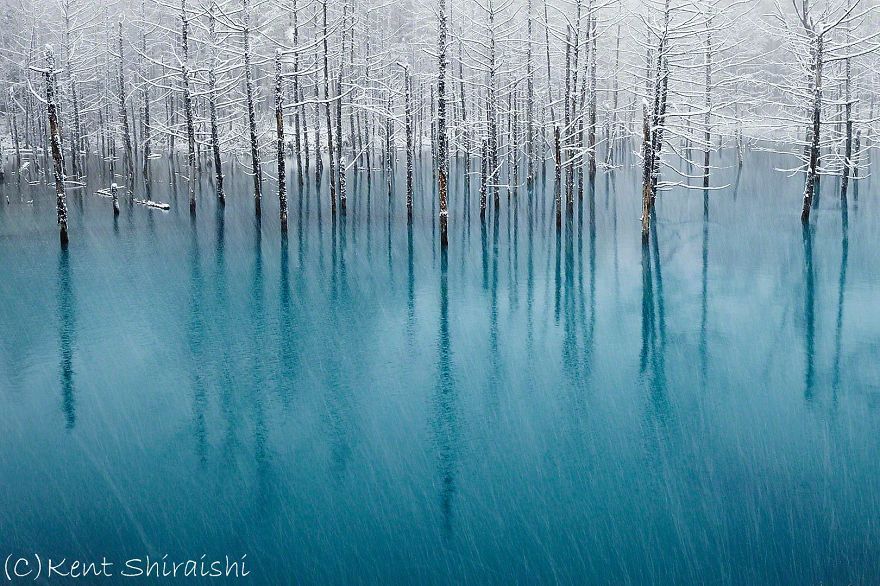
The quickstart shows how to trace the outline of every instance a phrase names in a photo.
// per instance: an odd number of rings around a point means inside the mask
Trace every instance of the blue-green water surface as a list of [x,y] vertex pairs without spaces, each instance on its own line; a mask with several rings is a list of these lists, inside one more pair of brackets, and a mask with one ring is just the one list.
[[880,183],[864,178],[842,212],[838,180],[826,177],[808,231],[799,222],[802,179],[772,170],[783,163],[759,151],[713,176],[717,191],[674,189],[659,196],[652,239],[642,246],[638,176],[632,169],[601,172],[555,229],[551,166],[531,190],[501,191],[481,224],[476,179],[466,192],[460,162],[452,166],[448,252],[441,250],[428,157],[417,168],[414,218],[407,225],[403,177],[397,176],[390,195],[382,172],[348,177],[348,213],[332,220],[326,176],[320,191],[288,169],[291,209],[287,239],[279,231],[276,184],[266,178],[261,222],[254,215],[252,178],[230,162],[225,209],[216,205],[209,169],[200,174],[197,215],[190,217],[186,181],[165,158],[153,160],[152,198],[172,204],[169,213],[130,204],[125,194],[116,220],[109,200],[94,194],[111,179],[94,163],[86,189],[70,191],[70,248],[59,248],[52,190],[7,172],[0,199],[0,551],[80,559],[239,557],[246,554],[252,583],[879,583],[880,567]]

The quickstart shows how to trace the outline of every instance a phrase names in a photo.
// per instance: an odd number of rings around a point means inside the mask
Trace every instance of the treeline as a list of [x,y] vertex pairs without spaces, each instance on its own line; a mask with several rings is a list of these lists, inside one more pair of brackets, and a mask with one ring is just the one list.
[[[3,7],[2,46],[5,129],[4,154],[45,170],[55,187],[62,241],[67,240],[65,188],[84,179],[86,157],[99,156],[131,191],[137,181],[149,185],[155,159],[171,156],[185,159],[190,209],[195,214],[197,198],[211,196],[224,203],[223,168],[241,164],[253,177],[254,210],[260,214],[263,195],[278,196],[282,228],[287,230],[287,182],[324,181],[332,214],[347,212],[347,179],[357,174],[381,174],[390,184],[396,165],[406,162],[406,205],[411,216],[414,158],[430,153],[437,190],[441,243],[447,244],[449,158],[460,158],[467,183],[479,182],[481,216],[502,204],[501,192],[528,191],[538,172],[553,166],[557,224],[596,175],[624,165],[638,165],[642,179],[642,232],[647,239],[656,195],[673,186],[710,190],[720,148],[734,149],[741,165],[743,150],[755,145],[789,155],[791,171],[805,174],[802,219],[808,221],[816,184],[822,175],[840,175],[843,201],[852,182],[863,178],[876,137],[875,102],[880,22],[874,0],[804,0],[772,2],[744,0],[436,0],[422,5],[406,0],[267,0],[136,0],[112,3],[101,0],[7,1]],[[213,170],[215,194],[197,193],[195,177],[203,167]],[[286,177],[290,157],[293,177]]]

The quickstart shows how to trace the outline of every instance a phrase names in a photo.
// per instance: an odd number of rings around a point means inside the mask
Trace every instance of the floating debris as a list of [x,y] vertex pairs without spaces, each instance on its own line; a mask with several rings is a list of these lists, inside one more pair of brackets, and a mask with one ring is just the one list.
[[153,208],[160,209],[164,211],[170,210],[170,205],[166,203],[149,200],[134,199],[134,203],[148,207]]

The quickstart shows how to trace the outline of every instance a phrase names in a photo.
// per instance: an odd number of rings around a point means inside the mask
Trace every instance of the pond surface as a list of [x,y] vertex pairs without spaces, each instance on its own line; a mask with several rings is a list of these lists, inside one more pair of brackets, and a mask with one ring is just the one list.
[[500,207],[480,223],[476,182],[466,193],[460,162],[452,167],[448,253],[440,250],[429,158],[417,166],[414,220],[407,226],[403,177],[397,176],[390,199],[384,175],[349,177],[348,215],[331,221],[326,177],[319,192],[311,179],[301,188],[288,168],[291,208],[288,238],[280,237],[275,183],[266,180],[262,221],[254,218],[251,177],[230,162],[225,210],[217,207],[208,169],[200,177],[197,216],[189,215],[186,183],[165,158],[155,160],[151,198],[172,204],[168,213],[122,202],[115,221],[109,200],[94,194],[111,181],[94,163],[88,188],[69,194],[70,246],[60,251],[51,188],[28,185],[9,170],[0,192],[0,551],[83,559],[246,557],[255,583],[494,582],[705,583],[877,583],[880,579],[880,212],[877,178],[864,179],[842,214],[838,180],[824,177],[809,232],[799,222],[802,180],[773,170],[788,163],[754,151],[739,174],[733,164],[713,176],[717,191],[675,189],[658,196],[655,230],[647,248],[640,243],[638,176],[628,168],[598,175],[557,232],[553,212],[552,166],[531,192],[500,190]]

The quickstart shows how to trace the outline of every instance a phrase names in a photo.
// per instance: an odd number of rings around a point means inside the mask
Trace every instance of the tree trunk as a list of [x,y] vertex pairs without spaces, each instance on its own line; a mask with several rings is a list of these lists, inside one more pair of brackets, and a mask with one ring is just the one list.
[[345,42],[346,38],[345,29],[347,21],[348,4],[344,3],[343,8],[341,38],[341,47],[338,76],[336,87],[336,117],[335,121],[336,125],[336,159],[338,168],[337,175],[338,175],[340,207],[341,214],[345,216],[347,204],[345,191],[342,188],[342,175],[346,172],[342,163],[343,145],[342,120],[343,101],[342,94],[342,85],[344,77],[344,71],[346,48]]
[[411,85],[411,81],[408,67],[404,67],[405,103],[406,144],[407,158],[406,193],[407,218],[411,221],[413,210],[413,184],[414,148],[412,104]]
[[[565,151],[566,158],[570,158],[568,146],[568,134],[570,133],[572,101],[571,96],[572,41],[572,28],[568,25],[566,33],[566,52],[564,73],[565,77],[563,121],[563,130],[565,133],[564,141],[566,146]],[[573,185],[572,168],[570,164],[566,162],[565,169],[565,182],[566,204],[573,207]],[[560,154],[563,148],[560,145]],[[561,159],[558,160],[561,165]]]
[[470,150],[471,146],[470,133],[470,129],[467,123],[467,112],[465,94],[465,86],[463,70],[463,56],[462,41],[459,44],[459,67],[460,89],[461,122],[463,130],[462,135],[462,145],[464,157],[464,165],[466,192],[467,192],[470,184],[471,160],[471,154]]
[[527,44],[526,67],[526,81],[527,85],[526,90],[526,127],[527,185],[532,186],[534,178],[535,156],[535,149],[534,142],[535,138],[534,123],[534,83],[533,60],[533,20],[532,16],[533,0],[528,0],[527,5]]
[[54,77],[55,63],[54,55],[51,46],[47,45],[45,50],[46,70],[45,74],[47,111],[51,148],[54,166],[54,176],[56,196],[57,223],[60,231],[60,242],[63,248],[68,244],[67,210],[64,183],[64,167],[55,97]]
[[314,98],[315,102],[314,113],[315,141],[315,147],[314,151],[315,159],[315,176],[316,184],[320,185],[323,172],[323,161],[321,149],[321,141],[320,134],[321,130],[320,111],[320,94],[319,87],[318,66],[319,60],[318,53],[316,50],[314,60]]
[[439,218],[441,242],[441,247],[447,247],[448,241],[447,224],[448,220],[447,197],[447,169],[446,108],[445,80],[447,61],[447,55],[446,51],[447,37],[446,0],[439,0],[439,28],[438,51],[439,55],[437,123],[438,147],[438,184]]
[[813,76],[813,105],[809,151],[809,158],[806,176],[801,219],[806,224],[809,220],[818,172],[819,148],[821,114],[822,98],[823,37],[821,35],[814,35],[815,46],[814,51]]
[[481,170],[480,193],[480,216],[482,222],[485,218],[487,203],[488,162],[488,144],[486,139],[483,139],[481,145]]
[[262,176],[255,118],[253,78],[251,68],[250,39],[250,13],[249,0],[243,0],[243,16],[243,44],[247,110],[251,152],[254,187],[255,213],[260,214],[261,210],[261,196]]
[[221,157],[217,119],[216,97],[216,55],[219,49],[216,31],[216,18],[215,14],[216,2],[212,2],[209,12],[209,33],[211,45],[211,60],[208,79],[209,83],[209,110],[211,130],[211,140],[216,186],[217,197],[220,205],[224,205],[225,198]]
[[329,57],[328,40],[329,32],[327,18],[327,0],[322,0],[323,36],[323,57],[324,91],[326,122],[330,187],[331,213],[335,216],[337,208],[336,191],[336,171],[334,161],[334,148],[332,128],[332,121],[329,76]]
[[643,148],[642,152],[643,158],[642,201],[642,213],[641,218],[643,243],[647,243],[650,230],[650,221],[652,193],[653,145],[651,134],[650,121],[647,103],[643,104]]
[[[143,151],[143,174],[145,185],[149,187],[150,177],[151,137],[151,120],[149,88],[149,84],[143,80],[142,92],[143,110],[142,129]],[[147,41],[145,29],[141,36],[142,64],[147,52]],[[146,79],[146,72],[142,66],[142,76]],[[143,1],[142,3],[142,18],[146,27],[145,18],[143,16]]]
[[588,107],[588,137],[589,177],[592,184],[596,174],[596,154],[597,140],[596,136],[597,114],[597,27],[597,19],[592,16],[592,1],[590,8],[591,20],[591,28],[589,37],[591,42],[590,59],[590,73]]
[[554,183],[555,189],[555,213],[556,227],[561,229],[561,209],[562,205],[561,196],[561,171],[562,159],[561,146],[560,129],[558,124],[554,124],[554,129],[555,179]]
[[705,88],[704,105],[705,109],[704,148],[704,154],[703,185],[704,189],[708,189],[710,182],[709,178],[710,172],[711,132],[711,108],[712,104],[711,97],[712,69],[712,56],[711,33],[707,29],[705,43]]
[[122,21],[118,22],[118,40],[119,62],[118,69],[119,109],[120,123],[122,128],[124,149],[125,165],[125,171],[130,183],[133,179],[133,163],[132,144],[127,112],[125,97],[124,60],[123,48]]
[[[844,206],[848,188],[849,180],[852,175],[853,137],[852,98],[851,94],[852,84],[852,64],[850,58],[846,58],[844,63],[845,75],[844,81],[845,121],[845,144],[844,163],[842,171],[841,192],[841,198]],[[846,33],[846,38],[848,44],[851,40],[851,38],[849,26],[847,26]],[[850,8],[851,3],[848,0],[846,9]]]
[[110,188],[111,193],[112,203],[113,212],[114,216],[119,216],[120,210],[118,200],[118,188],[117,183],[113,182]]
[[194,116],[191,90],[190,85],[190,74],[188,60],[188,24],[186,5],[186,0],[181,0],[181,15],[182,27],[181,46],[182,54],[181,58],[184,110],[187,134],[188,176],[189,205],[191,214],[196,212],[196,197],[195,193],[196,169]]
[[[299,70],[299,40],[298,13],[297,0],[293,0],[291,12],[292,12],[292,28],[294,52],[293,55],[293,76],[292,85],[293,101],[297,102],[301,101],[300,93]],[[304,181],[303,172],[303,151],[301,138],[301,134],[304,124],[304,108],[297,107],[294,112],[294,143],[298,182],[301,187]],[[308,154],[306,150],[306,160],[308,160]]]
[[285,147],[284,134],[283,104],[282,54],[280,49],[276,49],[275,54],[275,106],[277,163],[278,183],[278,190],[280,217],[281,228],[285,233],[287,229],[288,210],[287,206],[286,183],[284,152]]
[[488,23],[490,38],[488,105],[488,125],[489,135],[488,139],[489,157],[489,164],[487,181],[491,181],[492,186],[494,210],[499,208],[499,188],[496,176],[498,167],[497,107],[496,82],[496,56],[495,15],[494,0],[488,0]]

